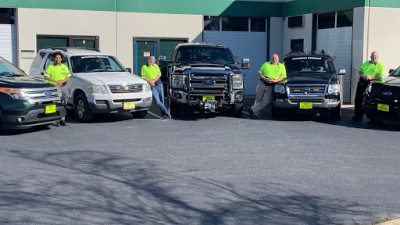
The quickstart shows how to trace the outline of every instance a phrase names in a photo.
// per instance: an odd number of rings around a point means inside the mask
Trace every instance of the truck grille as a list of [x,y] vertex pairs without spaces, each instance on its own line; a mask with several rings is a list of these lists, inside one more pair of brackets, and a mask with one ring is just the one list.
[[373,96],[381,101],[389,103],[397,103],[400,99],[400,88],[398,87],[391,86],[379,84],[374,84],[371,91]]
[[288,84],[289,90],[289,94],[292,95],[305,95],[303,96],[312,95],[325,95],[325,92],[326,86],[322,85],[318,85],[314,86],[310,85],[289,86]]
[[229,74],[219,73],[206,74],[202,73],[191,73],[189,77],[190,87],[190,95],[193,96],[201,96],[206,95],[223,96],[224,94],[224,90],[227,90],[229,81]]
[[44,88],[26,89],[23,90],[23,91],[28,100],[32,103],[39,103],[41,104],[46,103],[50,103],[55,101],[59,101],[60,99],[59,91],[58,91],[57,87],[53,86],[55,87]]
[[143,86],[142,84],[138,84],[136,85],[109,85],[110,91],[113,93],[135,93],[142,92],[143,88]]

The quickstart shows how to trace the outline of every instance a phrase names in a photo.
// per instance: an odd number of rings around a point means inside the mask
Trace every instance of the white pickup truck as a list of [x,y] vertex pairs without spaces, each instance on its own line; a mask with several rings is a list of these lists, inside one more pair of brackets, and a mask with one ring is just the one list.
[[117,59],[111,55],[98,52],[98,51],[79,48],[46,48],[39,51],[33,62],[29,72],[29,76],[34,77],[44,78],[44,72],[48,65],[54,63],[52,56],[54,52],[61,52],[64,56],[63,63],[67,65],[71,73],[71,77],[66,86],[68,90],[65,98],[67,109],[75,111],[76,118],[82,122],[87,122],[92,120],[94,113],[114,113],[130,111],[134,117],[139,118],[145,117],[152,102],[152,92],[149,84],[140,77],[132,74],[125,69]]

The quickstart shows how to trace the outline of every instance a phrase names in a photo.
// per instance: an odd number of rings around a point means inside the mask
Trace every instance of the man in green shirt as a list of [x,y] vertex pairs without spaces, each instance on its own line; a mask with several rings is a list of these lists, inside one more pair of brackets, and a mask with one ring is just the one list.
[[251,107],[249,109],[250,118],[255,119],[259,118],[260,111],[271,103],[272,99],[272,94],[274,87],[275,83],[283,82],[286,77],[286,70],[284,65],[279,62],[279,56],[273,53],[271,61],[263,64],[259,71],[260,80],[257,86],[256,91],[256,97],[254,105]]
[[[44,82],[56,85],[59,90],[60,88],[62,95],[61,101],[65,106],[67,102],[68,91],[68,88],[65,86],[71,75],[69,70],[67,66],[63,64],[62,63],[63,54],[60,52],[56,52],[54,53],[53,54],[54,62],[55,63],[48,66],[44,74]],[[60,124],[64,126],[66,125],[65,121],[65,117],[63,120],[61,120]]]
[[353,119],[358,121],[362,119],[364,114],[363,108],[362,108],[364,93],[369,83],[374,83],[372,82],[380,83],[384,82],[383,76],[384,70],[384,65],[378,61],[378,54],[376,51],[372,51],[370,58],[372,60],[368,60],[363,63],[358,72],[360,77],[357,86],[356,94],[355,99],[355,108],[354,115]]
[[167,121],[171,119],[171,117],[168,109],[165,107],[164,102],[164,93],[163,86],[162,82],[160,78],[161,76],[161,72],[157,64],[154,64],[155,60],[154,56],[149,56],[147,65],[143,65],[141,71],[142,78],[148,82],[151,86],[152,94],[153,98],[156,102],[160,109],[162,117],[163,117],[164,121]]

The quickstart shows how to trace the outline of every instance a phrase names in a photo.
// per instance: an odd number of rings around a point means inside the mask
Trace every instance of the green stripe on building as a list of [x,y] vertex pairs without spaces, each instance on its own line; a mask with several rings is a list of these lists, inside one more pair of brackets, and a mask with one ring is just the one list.
[[351,9],[357,7],[362,7],[366,4],[365,0],[333,0],[335,1],[329,0],[296,0],[291,2],[287,2],[285,5],[285,9],[284,16],[290,16],[321,12],[334,11],[344,9]]

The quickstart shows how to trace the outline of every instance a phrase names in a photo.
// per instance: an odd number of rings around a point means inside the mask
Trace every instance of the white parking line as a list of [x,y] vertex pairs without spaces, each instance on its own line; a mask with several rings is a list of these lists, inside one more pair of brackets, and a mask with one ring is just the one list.
[[149,111],[148,112],[148,113],[157,118],[162,119],[162,117],[160,117],[160,116]]

